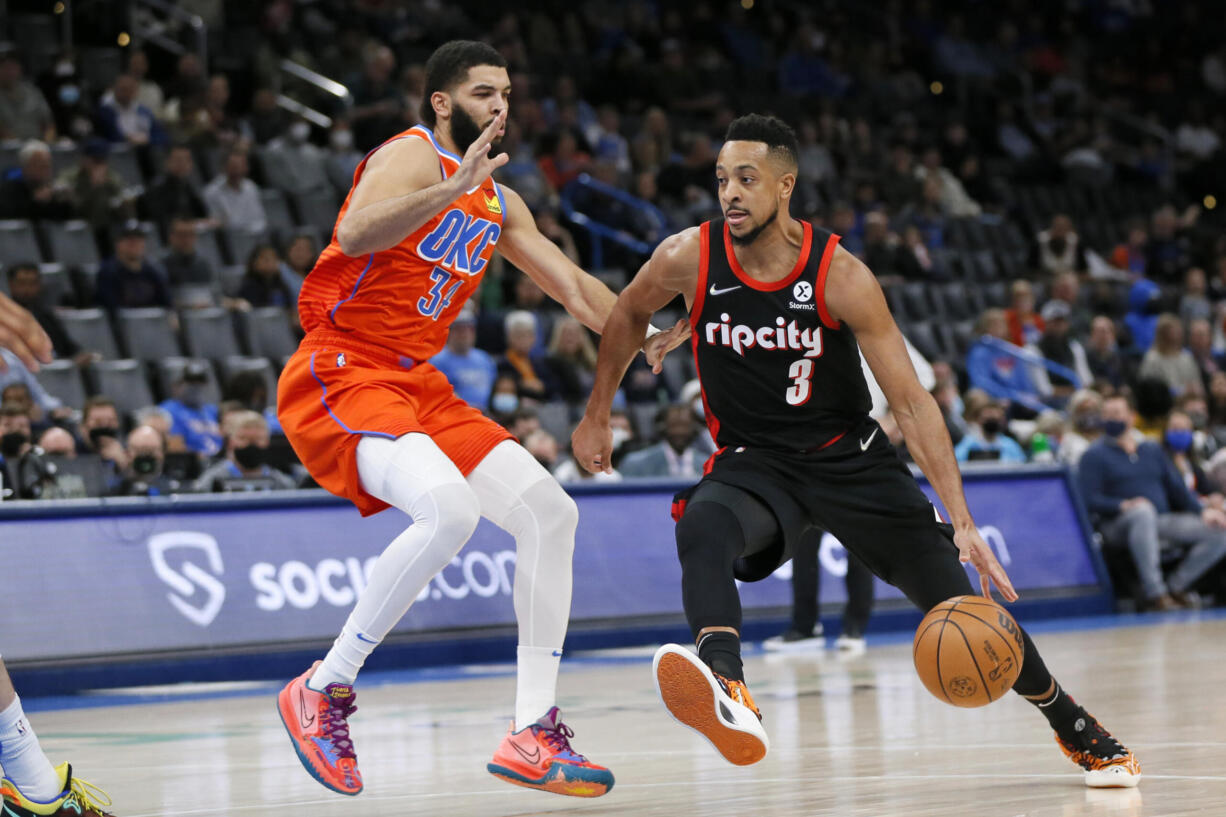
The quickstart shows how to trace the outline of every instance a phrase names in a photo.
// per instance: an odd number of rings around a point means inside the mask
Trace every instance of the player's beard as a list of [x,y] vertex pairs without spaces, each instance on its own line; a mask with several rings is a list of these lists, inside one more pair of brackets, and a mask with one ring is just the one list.
[[[456,105],[453,109],[450,127],[452,139],[456,145],[460,154],[466,153],[468,149],[480,136],[484,129],[483,125],[479,126],[462,106]],[[501,141],[501,137],[495,136],[491,144],[497,145]],[[487,128],[489,123],[485,123]]]
[[729,234],[734,245],[745,246],[752,244],[768,226],[769,226],[777,219],[779,208],[778,203],[775,208],[769,216],[761,223],[742,236],[738,236],[730,231]]

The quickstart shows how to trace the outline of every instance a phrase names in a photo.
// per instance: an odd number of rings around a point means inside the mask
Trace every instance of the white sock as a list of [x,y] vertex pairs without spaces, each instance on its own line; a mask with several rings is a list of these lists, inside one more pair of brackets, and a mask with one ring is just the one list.
[[33,801],[43,803],[52,801],[60,795],[64,784],[41,749],[37,737],[22,708],[20,698],[16,697],[12,704],[0,712],[0,765],[6,778],[16,785],[23,796]]
[[562,650],[558,648],[519,646],[517,650],[517,684],[515,726],[517,730],[521,729],[542,717],[556,704],[556,683]]
[[307,682],[308,688],[321,692],[331,683],[353,684],[366,659],[381,641],[357,629],[351,619],[346,623],[320,666]]

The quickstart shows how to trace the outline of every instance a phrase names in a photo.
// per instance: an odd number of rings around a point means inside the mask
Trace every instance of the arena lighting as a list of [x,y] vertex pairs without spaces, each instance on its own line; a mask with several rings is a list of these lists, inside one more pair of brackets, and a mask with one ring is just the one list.
[[754,5],[754,0],[741,0],[741,5],[743,9],[748,10],[752,9]]
[[57,2],[53,8],[53,13],[57,15],[64,13],[65,9],[65,4],[62,2]]
[[1211,210],[1215,209],[1217,204],[1217,200],[1215,196],[1211,194],[1207,194],[1203,200],[1203,204],[1206,209]]
[[933,81],[930,85],[930,89],[931,93],[935,95],[939,95],[943,93],[944,87],[942,82],[938,81]]
[[131,40],[130,35],[126,32],[121,32],[118,36],[117,40],[119,47],[125,47],[129,45]]

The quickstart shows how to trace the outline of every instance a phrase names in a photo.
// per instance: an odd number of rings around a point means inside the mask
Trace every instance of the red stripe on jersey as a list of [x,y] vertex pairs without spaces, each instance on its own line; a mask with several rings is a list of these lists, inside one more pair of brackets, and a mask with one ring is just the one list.
[[836,330],[841,328],[841,323],[833,319],[828,312],[825,295],[825,291],[828,269],[836,247],[841,237],[836,234],[831,234],[824,249],[817,277],[815,297],[819,315],[823,323],[831,329]]

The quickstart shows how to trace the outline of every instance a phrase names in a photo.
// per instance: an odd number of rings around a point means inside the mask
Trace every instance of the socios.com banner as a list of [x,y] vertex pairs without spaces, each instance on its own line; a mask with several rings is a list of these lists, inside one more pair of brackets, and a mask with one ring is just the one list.
[[[0,595],[0,651],[8,661],[280,642],[333,637],[365,587],[379,553],[406,526],[406,518],[394,509],[364,520],[349,505],[321,495],[304,501],[300,494],[279,506],[265,498],[196,499],[94,509],[93,515],[35,517],[30,514],[55,513],[53,505],[0,508],[0,553],[5,589]],[[680,578],[669,511],[672,487],[623,485],[610,492],[585,490],[577,496],[580,519],[574,563],[573,621],[681,614]],[[1019,478],[998,475],[967,478],[967,495],[981,528],[1019,590],[1097,585],[1098,577],[1063,473],[1048,469]],[[479,627],[513,623],[514,540],[484,521],[466,548],[425,588],[396,632]],[[741,588],[746,609],[790,605],[788,565],[771,578]],[[823,602],[842,601],[845,563],[841,547],[828,535],[821,549]],[[880,599],[899,594],[879,583]]]

